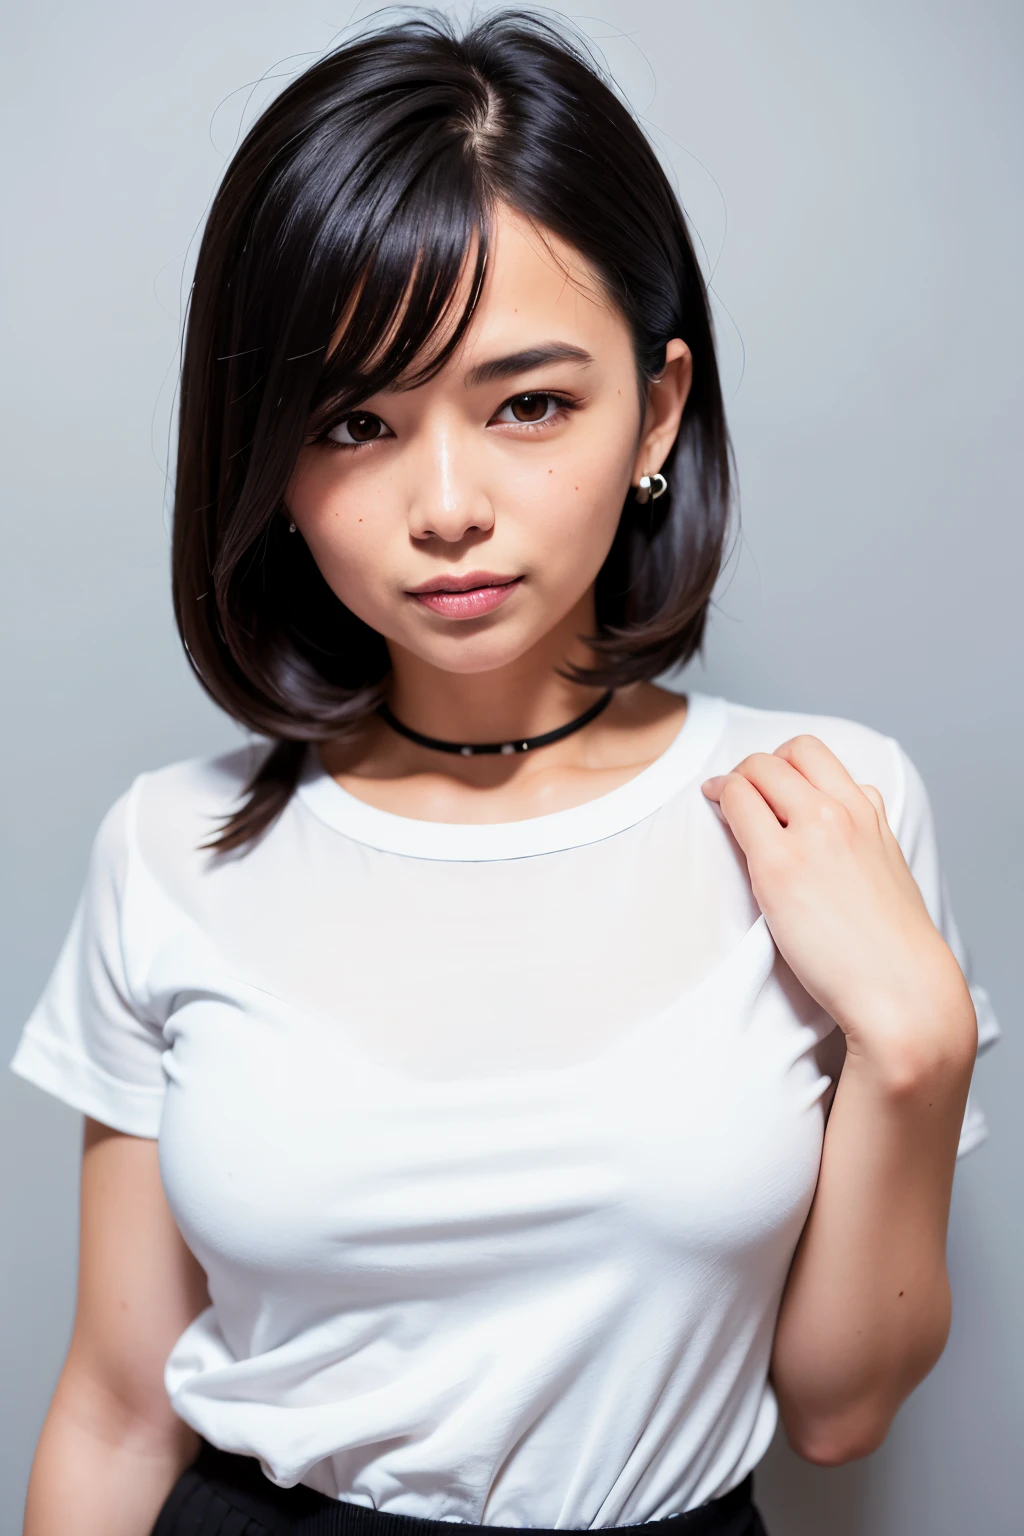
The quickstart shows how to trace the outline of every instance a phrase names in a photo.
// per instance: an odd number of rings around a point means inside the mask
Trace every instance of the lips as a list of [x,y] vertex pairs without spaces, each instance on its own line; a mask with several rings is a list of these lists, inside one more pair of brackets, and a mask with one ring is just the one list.
[[432,611],[447,617],[459,619],[474,618],[493,611],[504,603],[520,585],[523,579],[489,572],[472,572],[461,574],[453,573],[435,578],[409,591],[409,596]]

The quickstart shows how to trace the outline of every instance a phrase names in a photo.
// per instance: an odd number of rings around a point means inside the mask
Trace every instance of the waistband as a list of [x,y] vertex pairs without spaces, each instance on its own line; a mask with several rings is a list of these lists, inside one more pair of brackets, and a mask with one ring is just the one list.
[[[180,1476],[150,1536],[179,1536],[202,1529],[203,1536],[214,1536],[223,1529],[215,1516],[222,1510],[224,1534],[238,1530],[237,1514],[242,1514],[276,1536],[456,1536],[465,1523],[398,1514],[332,1498],[302,1485],[283,1489],[265,1477],[257,1459],[222,1451],[203,1439],[196,1461]],[[606,1532],[627,1531],[633,1536],[752,1536],[761,1529],[753,1503],[753,1473],[727,1494],[693,1510],[644,1523],[599,1529]],[[486,1536],[522,1536],[525,1528],[534,1536],[565,1536],[565,1532],[535,1527],[472,1526],[472,1530]]]

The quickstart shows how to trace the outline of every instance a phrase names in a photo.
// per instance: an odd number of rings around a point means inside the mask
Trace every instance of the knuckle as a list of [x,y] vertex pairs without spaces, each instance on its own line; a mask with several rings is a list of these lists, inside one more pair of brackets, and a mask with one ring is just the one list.
[[871,784],[865,784],[861,786],[862,791],[878,815],[884,817],[885,813],[884,799],[881,793],[877,787]]
[[801,733],[789,739],[779,750],[791,760],[805,759],[817,749],[823,745],[819,739],[808,733]]
[[856,829],[853,817],[847,808],[839,802],[828,798],[822,798],[816,807],[815,818],[818,828],[831,835],[846,838],[852,836]]

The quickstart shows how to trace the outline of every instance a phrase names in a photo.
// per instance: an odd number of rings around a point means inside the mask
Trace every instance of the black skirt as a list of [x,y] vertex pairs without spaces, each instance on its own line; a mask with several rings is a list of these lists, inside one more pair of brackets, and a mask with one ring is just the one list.
[[[300,1485],[289,1489],[280,1488],[264,1476],[257,1459],[223,1452],[203,1440],[196,1460],[179,1476],[158,1517],[150,1536],[454,1536],[453,1522],[394,1514],[335,1499]],[[692,1511],[635,1526],[603,1528],[607,1530],[628,1530],[643,1536],[767,1536],[753,1501],[753,1474],[724,1496]],[[521,1536],[520,1528],[490,1526],[477,1528],[488,1536]],[[533,1527],[534,1536],[565,1536]]]

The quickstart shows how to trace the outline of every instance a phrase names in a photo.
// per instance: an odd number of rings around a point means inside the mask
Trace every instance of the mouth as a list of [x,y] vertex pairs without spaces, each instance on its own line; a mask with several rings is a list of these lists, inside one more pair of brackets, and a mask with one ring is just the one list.
[[474,618],[493,611],[504,603],[525,579],[521,576],[513,577],[486,572],[472,572],[461,575],[451,574],[436,578],[408,591],[409,596],[432,611],[454,619]]

